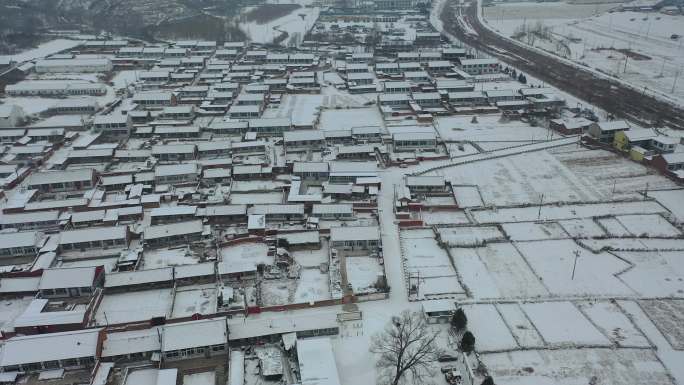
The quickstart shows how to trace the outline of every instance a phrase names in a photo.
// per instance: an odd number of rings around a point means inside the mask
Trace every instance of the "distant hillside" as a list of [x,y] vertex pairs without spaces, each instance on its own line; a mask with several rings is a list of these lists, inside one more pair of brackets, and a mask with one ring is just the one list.
[[48,29],[76,29],[97,33],[105,31],[123,35],[150,39],[172,35],[176,38],[186,37],[220,40],[239,37],[239,31],[228,21],[246,1],[242,0],[3,0],[0,6],[0,47],[20,43],[22,39],[30,40],[31,36]]

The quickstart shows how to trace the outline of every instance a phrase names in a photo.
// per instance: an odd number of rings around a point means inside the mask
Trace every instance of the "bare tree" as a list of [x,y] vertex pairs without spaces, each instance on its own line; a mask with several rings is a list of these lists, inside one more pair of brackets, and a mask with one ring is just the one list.
[[408,373],[415,383],[425,383],[421,380],[433,375],[432,367],[441,353],[441,349],[437,345],[435,341],[440,331],[432,331],[429,327],[421,313],[405,310],[400,315],[393,318],[383,331],[378,333],[372,337],[370,351],[379,355],[376,365],[380,370],[381,381],[391,385],[399,385]]

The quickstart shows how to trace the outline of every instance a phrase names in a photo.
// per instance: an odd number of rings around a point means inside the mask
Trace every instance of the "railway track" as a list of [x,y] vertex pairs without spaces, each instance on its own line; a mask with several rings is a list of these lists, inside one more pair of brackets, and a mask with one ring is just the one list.
[[599,108],[617,117],[628,120],[645,127],[655,126],[660,127],[665,126],[684,131],[684,110],[674,105],[628,86],[598,75],[590,71],[513,42],[481,25],[477,16],[478,1],[472,1],[456,7],[445,6],[440,16],[447,31],[466,44],[474,48],[487,53],[505,63],[531,75]]

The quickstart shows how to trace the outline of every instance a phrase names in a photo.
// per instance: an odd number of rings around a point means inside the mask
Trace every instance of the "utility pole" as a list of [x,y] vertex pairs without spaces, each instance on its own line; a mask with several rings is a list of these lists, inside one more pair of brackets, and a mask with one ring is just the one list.
[[540,220],[541,213],[543,201],[544,196],[543,192],[540,197],[539,207],[538,212],[538,220]]
[[681,67],[679,68],[678,68],[675,74],[671,91],[671,93],[674,93],[675,91],[677,81],[681,71]]
[[574,279],[576,268],[577,261],[580,253],[579,250],[576,250],[573,252],[575,256],[574,261],[571,278],[571,280],[575,280]]

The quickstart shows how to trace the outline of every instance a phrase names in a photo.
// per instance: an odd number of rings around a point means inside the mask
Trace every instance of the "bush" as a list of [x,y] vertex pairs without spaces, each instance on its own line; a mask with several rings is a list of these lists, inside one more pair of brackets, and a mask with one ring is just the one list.
[[474,335],[469,331],[466,331],[463,336],[461,340],[461,348],[464,352],[469,353],[473,351],[475,346],[475,339]]
[[467,318],[462,308],[458,308],[452,317],[451,322],[452,327],[454,327],[457,331],[461,331],[465,329],[467,326]]

